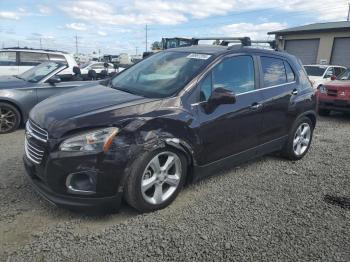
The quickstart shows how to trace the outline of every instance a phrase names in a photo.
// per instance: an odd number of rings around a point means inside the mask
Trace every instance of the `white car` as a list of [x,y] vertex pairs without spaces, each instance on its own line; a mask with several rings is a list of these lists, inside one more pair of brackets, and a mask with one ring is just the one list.
[[37,65],[41,63],[50,61],[59,62],[63,63],[68,65],[68,68],[60,72],[59,76],[63,79],[67,78],[71,78],[73,74],[73,67],[78,66],[72,55],[68,53],[59,51],[37,49],[21,48],[5,48],[0,50],[0,75],[19,75]]
[[335,77],[339,75],[346,70],[346,67],[333,65],[305,65],[304,67],[309,77],[309,78],[313,84],[313,87],[316,88],[322,84],[329,81],[333,77]]
[[105,68],[105,64],[104,62],[100,62],[93,61],[89,62],[80,66],[81,74],[83,75],[87,75],[89,70],[94,70],[98,76],[103,70],[107,70],[108,75],[109,74],[115,72],[119,73],[120,72],[124,70],[124,68],[120,67],[118,69],[114,69],[114,65],[112,63],[108,63],[108,65],[109,65],[107,69]]

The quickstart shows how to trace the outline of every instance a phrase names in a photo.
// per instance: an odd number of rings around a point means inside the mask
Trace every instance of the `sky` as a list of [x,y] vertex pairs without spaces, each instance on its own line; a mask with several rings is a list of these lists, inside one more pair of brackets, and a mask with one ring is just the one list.
[[45,48],[75,52],[77,39],[79,53],[86,53],[117,54],[126,52],[130,54],[140,54],[146,50],[145,32],[146,24],[148,28],[148,49],[153,41],[160,41],[162,37],[172,37],[181,36],[192,37],[225,36],[249,36],[253,39],[272,39],[266,33],[270,31],[312,23],[335,21],[344,21],[347,17],[349,0],[247,0],[194,0],[190,1],[182,0],[171,1],[151,0],[144,1],[136,0],[61,0],[57,1],[49,0],[0,0],[0,43],[2,47],[25,46],[35,48]]

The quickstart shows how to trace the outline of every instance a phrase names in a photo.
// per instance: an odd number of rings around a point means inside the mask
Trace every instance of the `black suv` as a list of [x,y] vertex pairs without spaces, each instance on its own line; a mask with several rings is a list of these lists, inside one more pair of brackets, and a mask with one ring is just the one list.
[[49,201],[58,205],[73,208],[101,207],[117,208],[122,198],[139,211],[150,211],[163,208],[173,201],[186,181],[192,181],[217,172],[222,168],[277,151],[291,160],[299,160],[306,154],[310,146],[316,121],[315,106],[315,94],[302,66],[296,58],[283,52],[245,47],[238,48],[219,46],[193,46],[162,51],[134,65],[113,78],[106,86],[98,85],[90,86],[50,98],[40,103],[31,111],[26,130],[24,163],[30,180],[39,193]]

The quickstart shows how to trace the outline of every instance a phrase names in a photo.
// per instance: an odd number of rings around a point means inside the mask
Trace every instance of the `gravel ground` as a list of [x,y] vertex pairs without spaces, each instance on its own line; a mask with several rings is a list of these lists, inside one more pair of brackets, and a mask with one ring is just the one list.
[[[335,115],[327,118],[320,118],[315,133],[313,144],[309,153],[303,160],[296,162],[287,161],[274,156],[265,157],[230,170],[221,171],[221,174],[186,187],[171,206],[163,210],[147,214],[139,214],[125,205],[119,213],[110,215],[89,215],[70,212],[60,208],[52,207],[35,194],[25,179],[21,160],[23,141],[23,130],[10,134],[0,136],[0,261],[218,261],[350,261],[350,200],[350,182],[349,178],[350,170],[350,116]],[[346,197],[341,204],[333,197]]]

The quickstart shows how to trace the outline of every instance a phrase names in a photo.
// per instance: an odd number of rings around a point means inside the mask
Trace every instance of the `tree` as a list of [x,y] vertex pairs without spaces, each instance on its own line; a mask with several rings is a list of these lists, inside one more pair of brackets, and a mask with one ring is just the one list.
[[160,50],[161,48],[161,43],[158,41],[156,41],[152,43],[152,48],[151,46],[152,50]]

